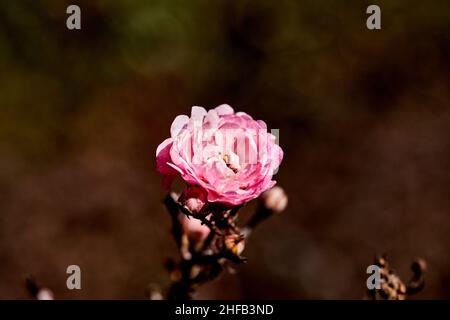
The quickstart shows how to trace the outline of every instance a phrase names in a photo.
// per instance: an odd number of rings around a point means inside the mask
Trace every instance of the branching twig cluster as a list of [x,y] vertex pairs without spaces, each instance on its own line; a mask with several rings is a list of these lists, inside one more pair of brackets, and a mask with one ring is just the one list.
[[269,191],[261,197],[260,205],[251,219],[242,229],[237,225],[239,206],[229,208],[219,204],[209,204],[202,214],[195,216],[180,203],[176,194],[172,193],[165,198],[164,203],[172,218],[172,234],[178,247],[180,255],[179,261],[167,258],[165,266],[169,272],[172,283],[167,295],[168,299],[180,300],[191,299],[192,295],[199,286],[216,278],[225,270],[233,271],[232,264],[239,264],[245,262],[246,258],[242,256],[246,239],[256,226],[276,212],[282,211],[286,207],[287,198],[282,189],[278,187]]

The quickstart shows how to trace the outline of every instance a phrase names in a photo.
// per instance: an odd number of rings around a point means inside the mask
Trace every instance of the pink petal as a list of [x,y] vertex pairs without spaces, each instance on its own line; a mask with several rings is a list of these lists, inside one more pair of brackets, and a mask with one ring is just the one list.
[[222,104],[215,108],[215,110],[219,116],[228,115],[230,115],[234,113],[234,111],[232,107],[227,104]]
[[169,187],[173,179],[177,172],[167,164],[171,162],[170,151],[174,141],[170,138],[168,138],[159,145],[156,152],[156,167],[157,171],[163,174],[163,188],[166,189]]
[[216,110],[213,109],[209,110],[204,120],[210,124],[210,129],[212,129],[217,128],[219,121],[219,116]]
[[174,120],[171,126],[170,133],[171,131],[171,136],[172,138],[176,138],[176,137],[183,128],[189,121],[189,117],[185,115],[178,115]]
[[171,146],[173,142],[173,140],[172,138],[168,138],[162,142],[157,148],[156,152],[156,156],[158,159],[158,157],[161,152],[161,151],[165,150],[166,153],[167,152],[169,151],[164,149],[166,149],[166,147],[170,145]]
[[192,122],[196,125],[201,125],[203,122],[204,117],[206,116],[207,112],[203,107],[195,106],[193,106],[191,110],[191,122]]

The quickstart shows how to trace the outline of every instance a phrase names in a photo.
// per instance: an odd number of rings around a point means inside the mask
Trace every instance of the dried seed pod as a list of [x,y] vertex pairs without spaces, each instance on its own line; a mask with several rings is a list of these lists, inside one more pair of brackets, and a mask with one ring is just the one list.
[[407,295],[418,292],[423,288],[424,284],[423,274],[426,269],[426,264],[423,259],[419,259],[412,263],[412,269],[414,274],[407,286],[390,267],[385,255],[379,256],[375,259],[375,264],[379,267],[380,281],[380,289],[372,289],[368,290],[368,297],[375,300],[381,299],[392,300],[406,300]]
[[424,274],[426,272],[427,266],[425,260],[418,258],[417,260],[413,262],[411,268],[413,272],[413,276],[409,282],[408,283],[407,288],[407,292],[408,294],[412,294],[417,292],[423,289],[424,285],[425,285]]

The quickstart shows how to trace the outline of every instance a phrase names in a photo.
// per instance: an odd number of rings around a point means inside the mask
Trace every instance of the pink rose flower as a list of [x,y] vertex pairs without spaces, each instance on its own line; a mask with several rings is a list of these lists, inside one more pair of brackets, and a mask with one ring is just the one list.
[[275,136],[268,132],[266,124],[260,120],[255,120],[247,114],[242,112],[236,112],[228,105],[221,105],[207,112],[203,107],[192,107],[190,119],[187,115],[180,115],[176,117],[171,126],[171,137],[162,142],[158,147],[156,153],[157,170],[163,174],[163,187],[168,188],[176,175],[180,175],[189,185],[200,187],[206,191],[208,202],[216,202],[232,206],[240,205],[257,197],[263,192],[274,186],[276,182],[271,179],[283,159],[283,152],[276,142]]

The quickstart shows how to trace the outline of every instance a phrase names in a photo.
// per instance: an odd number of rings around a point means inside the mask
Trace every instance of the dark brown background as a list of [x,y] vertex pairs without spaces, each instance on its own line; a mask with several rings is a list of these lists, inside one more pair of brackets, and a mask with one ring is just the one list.
[[[154,170],[155,147],[168,136],[171,122],[177,114],[188,113],[193,104],[209,108],[226,102],[280,130],[280,142],[286,156],[276,178],[289,194],[289,209],[260,227],[250,240],[246,252],[249,262],[239,267],[237,275],[227,275],[201,289],[197,298],[279,298],[360,299],[365,291],[365,269],[376,253],[386,252],[403,278],[410,278],[409,263],[418,255],[428,260],[427,286],[417,298],[450,298],[450,1],[377,1],[382,10],[382,31],[366,30],[366,7],[371,3],[364,1],[215,1],[72,1],[82,7],[82,31],[68,31],[65,27],[67,1],[5,1],[0,7],[0,298],[28,298],[23,283],[27,274],[34,274],[40,283],[51,287],[59,299],[143,298],[147,283],[169,284],[162,260],[177,253],[169,232],[169,218],[160,202],[164,194],[160,187],[160,177]],[[66,290],[66,267],[76,263],[82,268],[82,291]],[[247,217],[255,204],[251,204],[243,214]]]

